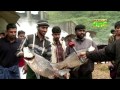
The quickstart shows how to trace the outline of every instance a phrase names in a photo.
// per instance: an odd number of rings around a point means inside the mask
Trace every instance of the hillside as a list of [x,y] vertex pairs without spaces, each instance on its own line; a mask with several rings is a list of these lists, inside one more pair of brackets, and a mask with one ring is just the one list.
[[[66,21],[68,21],[72,20],[73,21],[77,24],[82,24],[86,25],[87,29],[87,30],[91,30],[97,32],[97,34],[95,38],[93,39],[100,44],[107,44],[107,40],[109,36],[110,30],[113,29],[114,29],[114,24],[115,22],[120,20],[119,17],[120,19],[120,12],[118,11],[50,11],[48,12],[49,16],[49,22],[52,23],[58,23]],[[97,27],[93,25],[95,21],[95,19],[105,19],[107,20],[107,24],[106,25],[101,27]]]

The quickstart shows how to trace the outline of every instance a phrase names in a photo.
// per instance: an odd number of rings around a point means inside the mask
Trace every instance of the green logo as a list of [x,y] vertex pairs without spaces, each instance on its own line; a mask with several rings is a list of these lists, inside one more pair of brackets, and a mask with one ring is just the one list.
[[107,19],[94,19],[93,24],[94,27],[104,27],[108,24]]

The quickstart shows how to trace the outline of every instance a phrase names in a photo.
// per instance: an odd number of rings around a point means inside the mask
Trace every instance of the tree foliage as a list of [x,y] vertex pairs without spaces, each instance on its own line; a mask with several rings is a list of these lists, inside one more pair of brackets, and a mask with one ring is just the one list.
[[[118,21],[119,21],[120,15],[120,11],[50,11],[48,12],[49,16],[49,22],[52,23],[57,23],[66,21],[70,21],[71,20],[78,24],[82,24],[86,25],[87,29],[88,30],[92,30],[96,32],[97,32],[96,38],[93,38],[98,41],[98,42],[103,44],[103,43],[107,44],[107,42],[110,32],[111,29],[114,29],[114,23]],[[101,27],[95,27],[93,24],[93,23],[95,19],[105,19],[107,20],[107,24],[105,26]]]

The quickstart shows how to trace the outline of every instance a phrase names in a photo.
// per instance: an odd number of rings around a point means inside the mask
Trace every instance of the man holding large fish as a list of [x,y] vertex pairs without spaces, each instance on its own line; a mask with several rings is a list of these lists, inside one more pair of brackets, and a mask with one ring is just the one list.
[[[75,50],[73,49],[76,49],[78,52],[77,53],[79,54],[82,50],[84,51],[86,51],[92,48],[92,47],[96,48],[94,49],[97,50],[97,47],[95,43],[91,40],[85,38],[86,31],[84,30],[86,29],[85,25],[80,24],[75,27],[75,31],[76,37],[73,41],[75,44],[75,46],[71,48],[72,47],[68,46],[66,52],[67,50],[67,55],[70,56],[70,54],[74,52]],[[77,67],[72,67],[71,71],[70,72],[71,74],[70,75],[71,77],[69,78],[74,79],[92,79],[92,72],[94,69],[94,62],[93,62],[90,60],[89,59],[86,63],[80,66],[80,65]],[[75,56],[71,57],[72,60],[70,61],[72,61],[71,64],[74,60],[75,63],[75,59],[72,59],[74,57]],[[77,50],[81,50],[81,51],[79,51]]]
[[[57,77],[61,78],[71,70],[67,69],[64,69],[65,67],[70,68],[74,68],[74,71],[78,65],[79,66],[80,66],[86,62],[81,62],[81,60],[82,59],[78,58],[78,55],[81,51],[81,49],[85,49],[87,50],[92,44],[91,40],[90,42],[91,42],[89,46],[85,46],[88,48],[84,48],[78,49],[79,50],[74,52],[72,49],[72,52],[69,53],[67,59],[66,57],[63,61],[56,63],[51,62],[50,63],[51,53],[51,47],[50,43],[45,37],[45,35],[47,31],[48,26],[49,26],[47,22],[45,21],[40,21],[38,24],[38,28],[37,26],[38,31],[36,35],[29,35],[25,44],[27,47],[28,48],[24,48],[24,57],[27,64],[28,64],[27,79],[34,79],[38,78],[45,79],[55,79],[55,77]],[[78,35],[77,30],[79,33],[78,29],[82,29],[80,28],[85,26],[78,25],[78,27],[77,25],[75,30]],[[77,76],[81,77],[84,75],[80,76],[80,74],[76,74]],[[84,37],[83,33],[82,36]],[[51,61],[55,61],[53,60],[51,60]],[[79,69],[78,67],[77,70]],[[76,52],[78,53],[75,53]],[[91,78],[91,75],[90,76]]]
[[[27,38],[25,45],[27,47],[29,47],[29,49],[34,50],[32,51],[39,55],[43,56],[45,59],[50,60],[51,58],[51,47],[50,43],[45,36],[46,33],[48,29],[49,25],[47,21],[45,20],[40,20],[37,24],[37,30],[38,30],[36,34],[28,35]],[[41,76],[40,76],[36,74],[35,73],[28,65],[27,67],[27,77],[25,78],[30,79],[36,79],[38,78],[43,79],[47,79],[45,77]]]
[[[61,62],[65,60],[66,52],[66,44],[64,40],[61,40],[60,35],[61,37],[61,28],[58,26],[54,26],[52,29],[52,34],[53,38],[51,42],[51,48],[52,54],[51,59],[51,63],[57,63]],[[71,74],[67,73],[63,76],[68,79],[69,79],[69,75]]]

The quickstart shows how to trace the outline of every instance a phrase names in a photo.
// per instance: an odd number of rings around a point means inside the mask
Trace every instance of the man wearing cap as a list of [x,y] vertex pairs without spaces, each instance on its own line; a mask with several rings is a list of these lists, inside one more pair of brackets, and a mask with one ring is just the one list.
[[[42,48],[41,49],[38,53],[38,50],[35,50],[38,48],[35,48],[34,52],[40,55],[41,55],[48,60],[52,59],[51,58],[51,45],[47,38],[46,39],[45,35],[48,29],[49,25],[47,21],[45,20],[40,20],[37,24],[37,33],[35,35],[35,45],[33,46],[38,47]],[[37,79],[36,75],[28,65],[27,66],[27,75],[26,79]],[[31,47],[33,44],[33,39],[34,35],[32,34],[33,35],[28,35],[27,38],[27,42],[26,40],[25,46],[27,46],[31,48]],[[42,76],[38,77],[41,79],[48,79]]]

